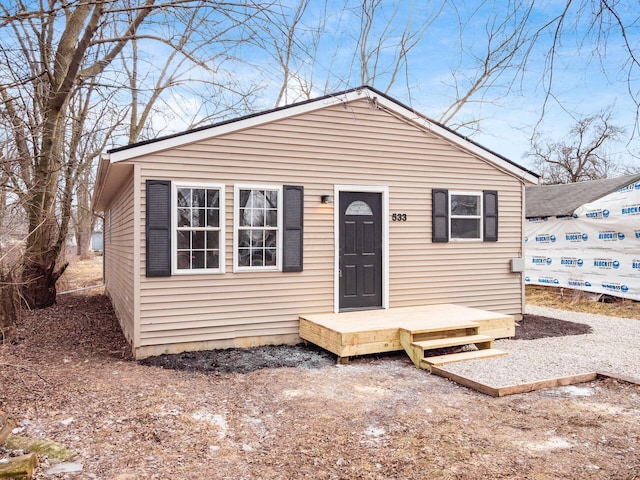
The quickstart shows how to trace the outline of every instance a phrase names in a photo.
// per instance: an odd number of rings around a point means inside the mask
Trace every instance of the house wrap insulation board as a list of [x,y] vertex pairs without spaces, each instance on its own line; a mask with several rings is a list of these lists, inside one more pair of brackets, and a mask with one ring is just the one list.
[[525,283],[569,288],[633,299],[640,300],[640,182],[636,182],[590,203],[584,204],[577,208],[571,216],[527,218],[525,226]]

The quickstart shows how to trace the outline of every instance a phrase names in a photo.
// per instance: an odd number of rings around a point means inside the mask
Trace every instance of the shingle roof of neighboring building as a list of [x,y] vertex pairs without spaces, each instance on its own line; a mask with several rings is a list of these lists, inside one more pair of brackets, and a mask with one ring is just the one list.
[[640,174],[635,174],[614,178],[588,181],[558,185],[531,186],[526,188],[526,201],[525,214],[526,218],[537,217],[560,216],[571,215],[581,205],[592,202],[630,184],[640,181]]

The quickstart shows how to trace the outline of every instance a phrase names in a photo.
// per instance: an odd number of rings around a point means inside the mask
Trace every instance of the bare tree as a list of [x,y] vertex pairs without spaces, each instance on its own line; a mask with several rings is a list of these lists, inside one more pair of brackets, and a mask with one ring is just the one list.
[[[473,130],[478,130],[481,119],[476,114],[464,115],[464,111],[473,110],[474,106],[484,103],[495,103],[512,93],[514,83],[524,67],[523,62],[532,37],[530,24],[533,5],[518,0],[505,2],[499,9],[494,9],[484,22],[484,34],[480,39],[481,45],[465,45],[465,34],[467,30],[473,30],[479,15],[477,11],[465,18],[460,18],[459,63],[451,71],[451,87],[454,94],[452,101],[437,118],[440,122],[456,130],[462,127]],[[467,57],[471,58],[471,66],[466,61],[464,67],[462,60]]]
[[[254,65],[264,78],[262,84],[274,84],[277,90],[273,103],[276,107],[312,97],[314,92],[314,70],[322,61],[319,49],[320,43],[326,34],[326,23],[329,15],[328,2],[324,0],[297,0],[293,3],[281,2],[274,6],[256,25],[256,30],[251,34],[251,44],[262,54]],[[311,5],[314,11],[308,14]]]
[[[277,78],[272,71],[264,75],[277,79],[276,104],[298,99],[288,94],[293,86],[307,99],[315,85],[325,92],[366,83],[385,91],[398,90],[399,78],[403,78],[408,99],[414,87],[411,65],[428,63],[419,50],[432,39],[430,28],[444,11],[457,13],[459,42],[441,55],[473,57],[473,68],[464,62],[452,62],[452,97],[449,105],[442,108],[439,120],[454,128],[478,125],[478,113],[464,108],[482,102],[495,102],[512,93],[517,82],[529,74],[541,49],[546,53],[544,66],[540,69],[548,101],[563,102],[556,89],[556,67],[569,37],[579,39],[577,50],[591,49],[591,57],[604,64],[617,41],[626,54],[615,74],[624,74],[630,97],[638,109],[638,56],[634,33],[637,28],[637,5],[627,0],[568,0],[542,5],[536,0],[457,2],[442,0],[412,4],[375,0],[345,1],[338,11],[330,11],[330,3],[299,0],[282,4],[207,0],[18,0],[0,4],[0,128],[9,135],[1,140],[10,142],[11,157],[4,158],[2,181],[25,209],[28,227],[22,274],[24,300],[31,307],[49,306],[55,299],[55,283],[66,267],[59,257],[68,235],[73,199],[85,202],[77,183],[91,182],[87,170],[108,134],[107,125],[82,114],[83,99],[92,98],[89,111],[105,111],[101,103],[113,97],[116,110],[106,117],[110,122],[127,117],[128,124],[116,130],[131,142],[156,134],[160,114],[170,121],[181,116],[166,92],[191,97],[195,94],[225,101],[202,101],[202,109],[192,115],[191,126],[226,113],[250,111],[255,82],[247,87],[239,73],[224,67],[230,42],[251,37],[278,66]],[[465,33],[474,31],[483,24],[484,40],[468,45]],[[157,48],[166,64],[143,56],[142,41],[147,51]],[[535,14],[539,9],[557,8],[552,15]]]
[[388,93],[395,83],[398,77],[403,71],[407,74],[409,57],[413,49],[423,41],[425,34],[441,14],[447,2],[427,2],[422,5],[422,9],[414,11],[413,3],[408,11],[403,11],[401,2],[395,3],[391,9],[380,0],[361,0],[358,11],[359,18],[357,35],[352,64],[358,67],[359,84],[379,87],[384,93]]
[[[302,39],[299,39],[296,31],[301,22],[305,12],[310,4],[310,0],[298,0],[298,2],[294,7],[291,16],[287,15],[281,5],[280,15],[284,22],[272,26],[280,31],[283,30],[283,41],[281,44],[277,34],[271,34],[270,39],[273,47],[273,51],[278,62],[282,75],[282,80],[275,103],[276,106],[289,103],[289,98],[288,94],[292,81],[300,78],[300,72],[292,69],[292,64],[297,50],[300,50],[300,45],[295,44]],[[271,28],[267,28],[266,31],[270,32]],[[296,60],[301,61],[300,55]]]
[[[561,94],[566,85],[558,84],[558,70],[563,71],[565,60],[580,55],[589,62],[597,62],[600,73],[610,82],[617,83],[619,78],[623,78],[628,97],[635,107],[636,113],[634,129],[629,133],[633,136],[638,134],[640,114],[640,89],[637,82],[640,77],[640,58],[637,41],[638,29],[637,2],[628,0],[565,0],[556,4],[554,13],[544,17],[542,22],[532,20],[530,24],[534,29],[522,62],[523,72],[530,68],[537,60],[536,52],[544,52],[544,64],[542,69],[537,69],[540,73],[540,81],[544,89],[545,97],[540,109],[539,125],[545,117],[548,111],[549,104],[557,104],[563,109],[567,108]],[[538,7],[539,2],[535,0],[525,0],[533,7]]]
[[91,237],[97,218],[91,209],[95,163],[105,148],[111,136],[121,123],[123,118],[119,107],[113,104],[111,97],[103,98],[97,84],[90,84],[85,89],[80,89],[70,102],[66,121],[67,137],[65,144],[65,174],[59,185],[59,200],[62,215],[70,215],[77,247],[77,256],[81,259],[88,259]]
[[618,166],[615,160],[608,150],[608,146],[616,141],[625,133],[624,129],[612,124],[611,117],[611,109],[593,115],[578,119],[565,138],[559,141],[554,141],[547,138],[536,138],[528,155],[533,161],[536,168],[542,175],[544,184],[560,184],[606,178],[616,171]]
[[[246,112],[250,107],[251,94],[256,88],[249,82],[238,83],[232,74],[234,65],[225,70],[225,65],[237,63],[233,57],[233,50],[245,41],[249,35],[248,20],[259,14],[267,14],[268,10],[258,9],[246,12],[242,20],[223,15],[215,8],[179,9],[174,11],[172,20],[182,26],[165,31],[168,27],[158,26],[169,50],[160,58],[148,49],[148,38],[132,39],[121,55],[121,66],[126,75],[126,84],[122,87],[121,95],[126,95],[131,99],[127,104],[129,117],[123,129],[129,143],[159,135],[165,124],[175,124],[178,118],[181,128],[191,128],[215,118]],[[183,98],[188,105],[198,104],[194,112],[187,111],[176,98]],[[239,98],[233,101],[227,101],[230,94]],[[135,11],[131,10],[128,15],[133,16]]]
[[[292,6],[281,5],[271,18],[266,18],[256,39],[256,44],[274,60],[278,68],[274,71],[273,62],[264,62],[260,66],[267,78],[276,79],[279,88],[274,105],[281,105],[309,98],[315,93],[330,93],[346,86],[371,85],[388,93],[400,77],[408,75],[410,54],[420,43],[425,33],[437,19],[444,8],[446,0],[438,1],[434,7],[429,1],[414,12],[412,7],[407,11],[406,5],[384,3],[380,0],[363,0],[354,6],[351,1],[330,11],[328,2],[311,2],[307,0],[299,0]],[[349,52],[346,59],[343,52]]]
[[177,29],[181,28],[176,12],[196,10],[206,15],[212,12],[230,19],[230,24],[243,21],[249,12],[263,7],[230,2],[221,3],[205,0],[181,0],[158,2],[154,0],[98,0],[61,2],[56,0],[40,3],[19,0],[10,5],[0,4],[3,19],[0,28],[3,44],[0,60],[0,121],[9,132],[17,155],[12,167],[7,169],[11,183],[27,214],[28,230],[22,267],[22,296],[27,306],[39,309],[55,302],[57,280],[67,267],[59,262],[60,254],[66,242],[75,184],[86,162],[68,161],[65,148],[68,137],[70,106],[79,92],[91,85],[116,86],[117,71],[109,69],[122,51],[136,38],[154,41],[171,49],[180,49],[187,57],[190,51],[186,45],[172,42],[173,35],[163,38],[147,25],[171,25]]

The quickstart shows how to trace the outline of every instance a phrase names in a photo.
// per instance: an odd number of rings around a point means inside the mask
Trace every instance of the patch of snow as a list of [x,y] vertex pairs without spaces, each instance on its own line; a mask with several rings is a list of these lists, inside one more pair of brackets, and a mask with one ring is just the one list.
[[293,398],[298,397],[303,395],[303,391],[298,389],[287,389],[282,391],[283,396],[290,398]]
[[77,473],[83,471],[83,464],[70,462],[64,462],[66,463],[61,463],[54,466],[46,471],[46,474],[50,475],[62,473]]
[[223,415],[217,414],[213,414],[209,412],[203,412],[195,412],[192,414],[192,418],[197,421],[203,421],[208,423],[213,426],[218,428],[218,438],[221,439],[225,437],[228,430],[228,426],[226,420]]
[[69,417],[69,418],[62,420],[60,423],[66,426],[71,425],[69,424],[73,423],[74,419],[73,417]]
[[531,451],[540,452],[544,452],[563,449],[569,449],[573,446],[566,440],[562,438],[558,437],[552,437],[547,440],[540,442],[524,442],[523,445],[526,448]]
[[557,395],[579,397],[587,397],[591,396],[595,394],[595,390],[593,388],[589,387],[574,385],[568,385],[548,390],[548,395]]
[[370,436],[379,437],[385,434],[386,432],[384,428],[380,427],[369,426],[364,432],[365,435]]

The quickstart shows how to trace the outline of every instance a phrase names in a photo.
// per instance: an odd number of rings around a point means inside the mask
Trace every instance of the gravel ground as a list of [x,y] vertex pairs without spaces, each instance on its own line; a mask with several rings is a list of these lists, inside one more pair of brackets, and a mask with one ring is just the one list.
[[586,324],[592,327],[592,334],[544,338],[533,340],[496,340],[493,347],[510,352],[506,356],[478,361],[469,361],[446,365],[441,369],[457,374],[486,385],[497,388],[593,372],[614,374],[635,379],[640,383],[640,321],[636,320],[573,312],[533,306],[527,306],[526,310],[528,314],[545,316],[573,322]]

